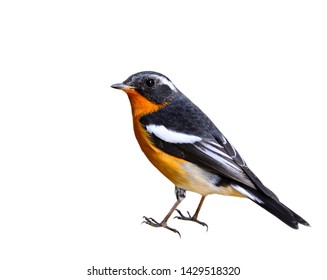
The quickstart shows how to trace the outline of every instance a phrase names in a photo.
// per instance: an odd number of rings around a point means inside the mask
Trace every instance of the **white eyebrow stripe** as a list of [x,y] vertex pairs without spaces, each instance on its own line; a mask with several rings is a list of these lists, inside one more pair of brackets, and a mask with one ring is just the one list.
[[160,81],[159,84],[167,85],[170,89],[176,92],[177,90],[173,83],[166,78],[162,76],[155,75],[155,78]]
[[192,144],[196,142],[198,142],[202,140],[202,138],[197,136],[178,132],[167,129],[164,125],[159,125],[151,124],[146,126],[146,130],[150,133],[152,133],[155,135],[159,138],[165,141],[170,143],[183,144]]

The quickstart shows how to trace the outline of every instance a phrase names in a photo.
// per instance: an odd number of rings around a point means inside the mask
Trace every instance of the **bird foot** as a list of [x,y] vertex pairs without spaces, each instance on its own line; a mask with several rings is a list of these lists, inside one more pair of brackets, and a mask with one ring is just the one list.
[[197,217],[193,216],[190,215],[189,211],[187,211],[188,217],[183,215],[181,211],[177,209],[174,209],[178,212],[179,216],[175,216],[174,218],[176,218],[180,220],[183,220],[195,222],[201,225],[206,227],[207,228],[206,231],[208,231],[208,225],[205,223],[198,220],[197,221]]
[[178,230],[175,229],[168,226],[166,221],[163,221],[160,223],[155,220],[156,219],[150,218],[143,216],[144,222],[143,220],[142,224],[144,223],[154,227],[160,227],[165,228],[173,232],[178,234],[181,239],[181,235]]

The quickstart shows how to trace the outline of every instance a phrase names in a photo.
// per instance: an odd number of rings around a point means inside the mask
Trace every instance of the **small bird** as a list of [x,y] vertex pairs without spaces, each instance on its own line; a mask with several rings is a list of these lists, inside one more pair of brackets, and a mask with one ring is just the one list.
[[[269,212],[294,229],[298,229],[298,224],[309,226],[308,222],[279,201],[278,197],[260,181],[258,177],[252,172],[238,152],[207,116],[180,91],[176,87],[167,77],[159,73],[151,71],[145,71],[134,74],[122,83],[113,84],[111,88],[120,89],[127,93],[131,105],[133,120],[133,125],[136,138],[143,152],[152,164],[175,185],[175,193],[177,200],[162,221],[158,222],[152,218],[145,217],[143,222],[154,227],[162,227],[181,235],[176,229],[170,227],[167,223],[175,209],[179,214],[176,218],[195,222],[208,228],[207,224],[198,220],[200,210],[207,195],[218,194],[248,198]],[[192,191],[202,196],[194,215],[184,215],[176,208],[186,196],[186,191]]]

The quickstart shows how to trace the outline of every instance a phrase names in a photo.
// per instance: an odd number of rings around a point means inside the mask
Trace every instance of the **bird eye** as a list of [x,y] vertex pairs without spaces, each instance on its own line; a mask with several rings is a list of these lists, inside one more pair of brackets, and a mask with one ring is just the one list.
[[155,82],[154,83],[154,79],[148,79],[146,80],[146,84],[149,88],[150,87],[154,86]]

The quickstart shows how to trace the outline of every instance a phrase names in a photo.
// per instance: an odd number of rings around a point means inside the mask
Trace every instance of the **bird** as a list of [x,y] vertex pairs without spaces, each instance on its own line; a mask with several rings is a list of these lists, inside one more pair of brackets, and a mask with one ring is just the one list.
[[[129,98],[132,114],[134,133],[141,149],[151,163],[166,177],[175,185],[175,191],[176,201],[161,222],[157,222],[154,218],[143,216],[143,223],[159,228],[165,228],[180,235],[178,230],[169,226],[168,221],[175,211],[179,214],[174,218],[198,223],[208,229],[208,225],[198,219],[199,213],[206,197],[212,194],[217,194],[247,198],[263,208],[294,229],[298,229],[298,223],[310,227],[309,223],[281,202],[274,192],[267,188],[251,170],[238,152],[205,113],[175,86],[169,78],[160,73],[152,71],[143,71],[132,75],[123,82],[114,84],[111,87],[125,92]],[[186,191],[195,192],[202,196],[193,216],[188,211],[185,215],[177,208],[186,196]]]

